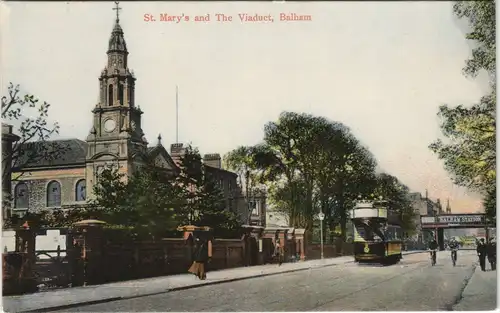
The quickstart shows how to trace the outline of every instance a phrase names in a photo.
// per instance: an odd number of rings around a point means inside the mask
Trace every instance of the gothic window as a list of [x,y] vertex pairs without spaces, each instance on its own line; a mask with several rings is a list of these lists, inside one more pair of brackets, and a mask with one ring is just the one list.
[[14,207],[17,208],[28,208],[29,199],[29,195],[27,183],[22,182],[18,184],[17,184],[14,191]]
[[61,205],[61,186],[59,182],[55,181],[52,181],[48,184],[47,189],[47,207],[60,207]]
[[108,87],[108,106],[112,106],[113,104],[113,86],[111,83]]
[[123,105],[124,91],[123,85],[121,84],[119,84],[118,98],[120,105]]
[[75,200],[78,201],[85,201],[86,199],[86,183],[85,179],[82,179],[77,182],[75,190]]

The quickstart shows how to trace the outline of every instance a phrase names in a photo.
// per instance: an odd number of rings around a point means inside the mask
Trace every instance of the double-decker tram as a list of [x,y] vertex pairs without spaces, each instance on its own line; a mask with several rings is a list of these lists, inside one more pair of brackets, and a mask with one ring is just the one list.
[[357,202],[349,214],[354,227],[354,257],[356,262],[363,263],[373,262],[384,264],[394,264],[400,261],[402,257],[402,230],[400,224],[399,219],[388,216],[388,201],[374,201],[362,200]]

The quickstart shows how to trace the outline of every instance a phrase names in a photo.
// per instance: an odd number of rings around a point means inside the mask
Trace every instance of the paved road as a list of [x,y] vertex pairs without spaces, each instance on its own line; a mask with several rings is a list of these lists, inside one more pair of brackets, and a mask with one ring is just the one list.
[[[252,279],[137,298],[85,306],[62,310],[66,312],[95,312],[124,311],[132,312],[157,311],[314,311],[349,311],[372,310],[380,311],[395,310],[399,311],[442,310],[451,310],[460,298],[465,284],[473,273],[476,260],[475,253],[470,251],[460,251],[458,256],[459,264],[453,268],[449,259],[449,252],[438,253],[438,265],[431,267],[428,254],[415,254],[406,256],[400,264],[386,267],[357,265],[352,263],[338,266]],[[496,298],[492,298],[490,310],[496,308]]]

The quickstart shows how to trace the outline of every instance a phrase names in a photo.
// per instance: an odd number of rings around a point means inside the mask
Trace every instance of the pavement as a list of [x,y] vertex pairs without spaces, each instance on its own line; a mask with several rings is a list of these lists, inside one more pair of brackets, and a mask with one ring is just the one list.
[[[311,260],[303,262],[286,263],[281,266],[273,265],[266,265],[228,269],[208,273],[206,280],[202,281],[190,274],[186,274],[167,276],[89,286],[55,290],[24,295],[3,297],[3,309],[7,312],[43,311],[68,308],[80,305],[99,303],[163,293],[209,285],[224,283],[234,281],[300,271],[344,264],[354,262],[352,256],[347,256],[320,260]],[[405,254],[418,253],[422,251],[410,251]]]
[[[491,310],[496,308],[497,290],[497,271],[491,271],[489,264],[487,261],[486,272],[482,272],[479,265],[476,266],[474,272],[465,288],[457,305],[453,306],[453,311],[484,311]],[[493,308],[491,304],[491,299],[495,299],[495,305]]]
[[[353,262],[352,256],[285,264],[281,266],[269,265],[231,269],[208,273],[207,281],[201,281],[189,274],[161,277],[93,286],[73,288],[19,296],[3,297],[3,309],[8,312],[33,311],[58,311],[65,312],[88,311],[96,312],[113,311],[266,311],[349,310],[400,310],[404,307],[414,310],[454,309],[454,305],[460,300],[459,305],[470,298],[465,296],[469,290],[461,288],[465,281],[475,282],[470,278],[474,270],[475,254],[467,251],[459,253],[459,264],[455,268],[450,265],[448,252],[438,253],[438,265],[430,268],[429,254],[412,251],[406,255],[400,264],[385,267],[359,265]],[[401,286],[406,286],[410,294],[427,294],[435,298],[435,294],[446,293],[446,297],[436,303],[416,298],[411,301],[407,300],[407,293],[401,295]],[[482,302],[489,305],[492,309],[496,307],[496,280],[493,280],[494,296],[488,295]],[[371,301],[358,301],[364,299],[376,299]],[[463,291],[465,297],[460,297]]]

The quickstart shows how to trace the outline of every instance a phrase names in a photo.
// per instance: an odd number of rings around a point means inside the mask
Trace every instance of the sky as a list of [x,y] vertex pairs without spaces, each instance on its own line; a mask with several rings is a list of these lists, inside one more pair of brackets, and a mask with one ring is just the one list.
[[[471,79],[462,76],[462,69],[471,52],[471,43],[465,40],[466,23],[454,17],[450,2],[323,2],[307,3],[133,2],[122,2],[120,19],[129,52],[129,66],[136,75],[136,103],[143,111],[143,129],[150,144],[155,144],[160,133],[165,147],[176,141],[175,96],[176,84],[179,89],[179,141],[196,145],[202,153],[225,153],[241,145],[252,145],[261,142],[265,123],[276,120],[282,111],[304,112],[344,123],[375,156],[381,170],[397,177],[413,191],[424,193],[427,188],[431,199],[440,198],[443,205],[448,197],[454,213],[478,212],[482,206],[479,196],[453,184],[441,161],[428,149],[428,145],[441,136],[437,114],[439,105],[473,104],[488,91],[486,78]],[[20,84],[22,90],[50,103],[50,120],[59,122],[61,135],[53,138],[86,138],[92,125],[92,110],[98,99],[98,77],[105,66],[107,45],[115,18],[113,2],[44,2],[1,2],[0,17],[0,85],[4,96],[8,82]],[[273,23],[240,22],[239,14],[273,15]],[[280,13],[310,15],[311,21],[280,22]],[[160,22],[162,14],[190,16],[190,22]],[[233,17],[233,21],[217,22],[215,13]],[[209,22],[194,22],[194,16],[210,16]],[[153,14],[155,22],[144,22],[144,14]]]

